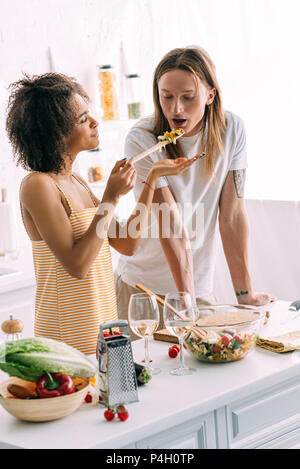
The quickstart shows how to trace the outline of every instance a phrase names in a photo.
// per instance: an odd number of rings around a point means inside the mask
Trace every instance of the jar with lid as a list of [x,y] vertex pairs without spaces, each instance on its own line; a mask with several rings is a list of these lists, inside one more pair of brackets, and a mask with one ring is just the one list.
[[126,76],[127,99],[127,103],[128,115],[129,119],[139,119],[142,115],[142,100],[141,83],[141,79],[140,75],[136,74],[130,74]]
[[99,88],[100,96],[100,101],[102,112],[102,120],[106,121],[118,119],[118,109],[116,87],[115,83],[116,79],[114,68],[110,65],[103,65],[98,67]]
[[89,166],[88,167],[88,179],[89,183],[93,183],[102,182],[104,178],[104,174],[102,164],[100,161],[100,149],[99,147],[93,150],[89,150],[88,153],[89,158],[88,159]]

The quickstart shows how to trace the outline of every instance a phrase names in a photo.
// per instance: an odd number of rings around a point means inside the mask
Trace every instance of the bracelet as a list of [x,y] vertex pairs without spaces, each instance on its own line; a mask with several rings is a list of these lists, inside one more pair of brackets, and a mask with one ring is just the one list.
[[142,183],[147,185],[148,187],[154,191],[155,191],[155,187],[154,189],[147,181],[142,181]]

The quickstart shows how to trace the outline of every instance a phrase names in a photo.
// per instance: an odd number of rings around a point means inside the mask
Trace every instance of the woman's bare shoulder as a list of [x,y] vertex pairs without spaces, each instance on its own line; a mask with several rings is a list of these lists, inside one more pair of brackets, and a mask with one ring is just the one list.
[[24,177],[21,182],[20,189],[20,200],[24,202],[29,199],[36,198],[43,196],[43,194],[49,194],[53,195],[58,192],[55,189],[55,185],[50,176],[44,173],[32,172]]
[[48,183],[46,182],[49,181],[50,177],[47,173],[37,172],[33,171],[31,172],[30,172],[23,178],[21,183],[22,185],[27,184],[31,184],[37,182],[39,183],[43,181],[44,183]]

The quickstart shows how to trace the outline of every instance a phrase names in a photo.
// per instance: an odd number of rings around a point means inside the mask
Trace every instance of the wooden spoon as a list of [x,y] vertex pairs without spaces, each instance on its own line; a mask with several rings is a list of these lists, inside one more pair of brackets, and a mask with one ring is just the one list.
[[[142,291],[150,296],[154,295],[158,303],[164,306],[164,300],[160,297],[154,293],[142,284],[136,284],[136,288],[140,289]],[[180,312],[175,308],[167,302],[166,305],[167,303],[168,308],[181,318],[182,320],[186,320],[186,318],[182,316]]]

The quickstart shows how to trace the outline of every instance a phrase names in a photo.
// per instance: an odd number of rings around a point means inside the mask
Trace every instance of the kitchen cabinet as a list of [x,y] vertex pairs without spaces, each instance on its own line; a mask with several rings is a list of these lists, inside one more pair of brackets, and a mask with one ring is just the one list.
[[[234,402],[220,409],[216,410],[216,430],[222,442],[219,447],[232,449],[239,448],[247,449],[254,448],[289,448],[300,444],[300,409],[299,402],[300,378],[297,377],[290,380],[286,380],[277,386],[273,386],[262,393],[256,393],[244,400]],[[224,434],[226,437],[224,441]]]
[[[154,376],[148,384],[138,388],[139,401],[128,405],[130,416],[126,422],[106,422],[103,415],[103,406],[84,403],[76,412],[60,420],[38,424],[18,421],[0,407],[0,448],[16,447],[21,448],[96,448],[137,450],[142,448],[155,449],[194,449],[283,448],[300,448],[300,352],[292,352],[280,354],[257,348],[242,360],[230,363],[201,363],[185,352],[186,363],[196,369],[194,374],[187,376],[178,376],[170,375],[169,371],[176,366],[178,358],[170,360],[168,353],[169,344],[150,340],[150,353],[154,364],[158,364],[163,372]],[[267,307],[271,313],[269,321],[265,328],[265,333],[300,329],[300,318],[287,322],[281,321],[288,313],[289,302],[279,301]],[[143,358],[144,350],[143,341],[138,340],[132,343],[134,359],[138,362]]]
[[137,442],[136,448],[140,449],[205,449],[216,448],[216,436],[215,431],[214,412],[209,413],[209,414],[189,420],[187,424],[177,425],[164,432],[159,433],[153,436]]
[[[23,337],[28,337],[33,336],[34,309],[35,297],[35,287],[32,285],[26,287],[0,294],[0,325],[6,320],[10,318],[8,317],[12,314],[14,318],[19,319],[23,322],[24,326],[23,333]],[[2,338],[5,337],[1,329],[0,331],[0,336],[2,333]]]
[[257,447],[257,449],[300,449],[299,437],[300,431],[300,427],[298,427],[293,431],[291,431],[282,435],[282,436],[275,438]]

